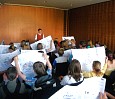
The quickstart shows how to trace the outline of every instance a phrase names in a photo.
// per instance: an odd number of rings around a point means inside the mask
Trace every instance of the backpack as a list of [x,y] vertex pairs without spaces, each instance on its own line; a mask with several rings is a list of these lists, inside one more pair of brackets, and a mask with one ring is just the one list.
[[53,76],[47,75],[43,76],[42,76],[38,78],[37,79],[35,82],[35,87],[37,88],[41,87],[42,89],[45,88],[53,86],[53,85],[55,82],[55,80],[51,77]]

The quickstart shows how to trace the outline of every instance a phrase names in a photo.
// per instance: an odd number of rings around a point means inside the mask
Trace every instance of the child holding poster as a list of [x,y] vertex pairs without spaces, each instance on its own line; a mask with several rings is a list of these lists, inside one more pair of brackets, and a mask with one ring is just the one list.
[[105,61],[105,63],[102,69],[101,68],[101,63],[98,61],[93,61],[92,67],[93,71],[87,72],[83,71],[83,76],[86,78],[91,77],[95,77],[95,76],[99,77],[103,77],[104,74],[107,68],[107,62],[108,58],[106,58]]
[[52,86],[55,82],[53,78],[52,77],[52,66],[49,60],[47,55],[45,54],[43,54],[45,59],[46,59],[46,63],[48,67],[47,71],[46,68],[46,66],[41,62],[39,61],[34,63],[33,65],[33,69],[36,74],[35,78],[37,79],[35,82],[35,87],[38,88],[40,87],[43,88],[50,86]]
[[81,73],[81,65],[79,61],[75,59],[73,60],[72,61],[69,66],[68,69],[68,74],[67,75],[63,77],[62,81],[59,83],[62,85],[68,85],[76,83],[76,84],[82,82],[84,78],[83,77]]
[[[34,87],[33,81],[35,83],[35,87],[39,87],[42,83],[43,80],[45,79],[46,82],[49,80],[49,82],[50,82],[50,79],[52,84],[53,79],[52,81],[52,66],[49,60],[47,55],[45,54],[43,54],[44,57],[46,61],[46,64],[48,67],[47,71],[46,68],[47,67],[44,65],[45,64],[39,61],[35,62],[33,65],[33,71],[34,71],[36,76],[35,77],[34,81],[31,80],[26,77],[27,76],[23,74],[20,70],[20,68],[18,62],[18,57],[16,57],[14,58],[15,64],[16,67],[19,75],[24,81],[29,82],[31,83],[32,81],[32,86],[30,87]],[[42,80],[40,80],[41,78]],[[47,84],[47,83],[44,83],[46,84]],[[48,84],[51,84],[49,83]]]

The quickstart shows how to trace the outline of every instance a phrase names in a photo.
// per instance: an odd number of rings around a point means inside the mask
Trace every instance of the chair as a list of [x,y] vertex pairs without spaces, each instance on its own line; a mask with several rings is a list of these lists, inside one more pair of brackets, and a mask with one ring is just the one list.
[[68,70],[69,63],[68,62],[64,62],[62,63],[57,63],[56,66],[55,77],[64,76],[67,74]]

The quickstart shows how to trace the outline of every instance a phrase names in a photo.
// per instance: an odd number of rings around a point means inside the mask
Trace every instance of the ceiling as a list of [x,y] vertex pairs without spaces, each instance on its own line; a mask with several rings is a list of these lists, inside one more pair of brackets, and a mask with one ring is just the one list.
[[89,5],[98,3],[107,1],[111,1],[109,0],[0,0],[1,5],[7,4],[8,5],[19,5],[30,6],[34,6],[47,7],[51,7],[61,9],[70,9],[80,7]]

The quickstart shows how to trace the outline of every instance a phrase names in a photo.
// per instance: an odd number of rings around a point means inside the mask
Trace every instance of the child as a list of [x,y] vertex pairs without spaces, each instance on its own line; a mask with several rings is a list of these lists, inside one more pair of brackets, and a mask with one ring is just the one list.
[[93,67],[93,71],[89,72],[83,72],[83,75],[85,78],[97,76],[98,77],[103,77],[104,74],[107,68],[107,59],[105,63],[105,64],[102,70],[101,69],[101,63],[98,61],[94,61],[93,64],[92,69]]
[[[46,67],[42,62],[38,62],[40,61],[34,63],[33,65],[33,69],[36,75],[36,77],[34,77],[38,80],[35,81],[35,87],[39,87],[42,85],[39,85],[43,83],[42,81],[44,81],[44,78],[46,82],[44,82],[44,85],[45,83],[46,85],[48,80],[52,79],[52,66],[49,61],[48,56],[45,54],[43,54],[46,61],[46,63],[48,67],[47,71],[46,68]],[[18,58],[16,57],[14,58],[15,62],[15,65],[17,69],[19,75],[24,81],[28,81],[27,77],[21,72],[19,66],[18,62]],[[47,83],[50,84],[50,80],[49,83]],[[40,80],[41,78],[42,80]]]
[[67,85],[81,82],[83,81],[83,77],[81,73],[81,65],[79,61],[75,59],[73,60],[72,61],[69,66],[68,69],[68,74],[65,76],[63,78],[60,84],[63,85]]
[[58,53],[59,57],[55,58],[54,63],[53,61],[53,66],[56,67],[56,64],[59,63],[68,62],[68,57],[65,57],[63,56],[64,52],[64,48],[59,48]]
[[9,99],[11,98],[9,97],[8,97],[10,93],[10,96],[12,96],[13,94],[13,98],[15,94],[16,95],[25,93],[29,91],[30,90],[27,90],[25,85],[23,84],[25,83],[21,83],[18,78],[18,74],[16,69],[13,65],[12,67],[9,67],[6,71],[3,76],[4,80],[4,82],[2,86],[0,88],[0,99],[4,99],[7,95],[8,98]]
[[43,88],[47,87],[51,85],[53,85],[54,81],[55,82],[52,78],[52,67],[50,62],[46,54],[43,54],[45,59],[46,59],[46,63],[48,67],[47,71],[46,68],[46,66],[41,62],[39,61],[34,63],[33,66],[34,72],[36,73],[36,77],[34,77],[38,79],[35,81],[35,86],[36,88],[40,87]]

